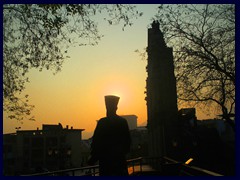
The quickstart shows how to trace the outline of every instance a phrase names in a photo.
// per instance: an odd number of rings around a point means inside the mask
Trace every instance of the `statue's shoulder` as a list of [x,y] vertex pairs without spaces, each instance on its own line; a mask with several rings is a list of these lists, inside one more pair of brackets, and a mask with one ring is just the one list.
[[124,118],[120,116],[117,116],[117,118],[118,120],[123,122],[127,122],[128,121]]
[[108,117],[104,117],[102,118],[97,121],[99,125],[100,122],[100,124],[106,122],[107,118]]

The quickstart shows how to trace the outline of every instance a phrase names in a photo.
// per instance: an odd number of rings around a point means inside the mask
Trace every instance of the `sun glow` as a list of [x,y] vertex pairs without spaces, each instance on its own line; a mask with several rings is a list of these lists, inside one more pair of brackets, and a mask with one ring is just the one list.
[[110,83],[104,87],[103,86],[102,92],[102,96],[109,95],[114,95],[120,97],[120,100],[119,105],[122,106],[126,106],[126,100],[129,99],[130,93],[130,87],[128,85],[121,82],[112,82],[114,83]]
[[123,86],[119,84],[113,84],[111,85],[110,83],[109,87],[106,87],[106,89],[104,91],[106,95],[115,95],[121,97],[119,98],[123,97],[122,98],[127,96],[128,92],[127,91],[127,87]]

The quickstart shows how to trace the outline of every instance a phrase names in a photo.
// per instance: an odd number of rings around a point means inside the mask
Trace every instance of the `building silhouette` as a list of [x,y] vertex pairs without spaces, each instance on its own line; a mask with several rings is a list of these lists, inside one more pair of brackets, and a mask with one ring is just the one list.
[[[195,108],[186,108],[178,111],[177,104],[176,82],[174,74],[174,69],[172,48],[167,47],[161,31],[160,31],[158,22],[153,22],[152,27],[148,29],[148,48],[147,46],[148,58],[146,88],[147,114],[148,118],[147,127],[137,127],[137,116],[133,115],[126,115],[121,117],[127,119],[132,140],[131,151],[128,158],[147,157],[145,156],[156,158],[166,156],[183,163],[188,159],[193,158],[192,165],[226,175],[235,175],[235,132],[222,120],[207,120],[201,121],[197,120]],[[55,170],[86,166],[87,158],[90,152],[92,138],[82,141],[82,132],[84,129],[63,128],[61,124],[56,125],[43,125],[42,130],[19,130],[15,133],[3,135],[3,151],[4,175],[15,175],[42,172],[46,169],[50,171]],[[153,167],[156,171],[161,170],[161,166],[159,166],[155,163]],[[172,171],[168,175],[174,175]]]
[[135,115],[122,115],[120,116],[127,120],[128,125],[130,130],[136,129],[137,127],[137,118],[139,118]]
[[177,131],[177,115],[178,111],[177,106],[176,80],[174,74],[174,68],[173,59],[172,48],[167,47],[164,40],[163,35],[159,28],[159,22],[154,21],[151,28],[148,29],[148,45],[147,49],[148,57],[148,63],[146,68],[148,76],[146,82],[146,86],[147,115],[148,121],[147,125],[149,136],[149,156],[156,157],[161,157],[165,155],[171,156],[172,152],[173,144],[175,140]]
[[[166,156],[174,159],[180,162],[184,162],[190,158],[194,158],[192,164],[196,166],[227,175],[233,175],[235,171],[234,172],[235,143],[234,134],[232,130],[228,128],[227,124],[220,120],[217,121],[216,119],[212,121],[208,120],[202,121],[197,120],[195,108],[185,108],[178,111],[177,102],[176,80],[174,74],[173,49],[166,46],[162,33],[159,28],[160,24],[156,21],[154,21],[151,28],[148,29],[148,45],[147,49],[148,57],[148,63],[146,68],[148,76],[146,82],[146,88],[147,114],[148,120],[147,124],[148,136],[148,156],[153,157],[161,157]],[[162,168],[158,165],[154,165],[157,170]]]
[[131,150],[129,154],[129,158],[128,159],[136,158],[141,157],[147,157],[148,155],[148,131],[146,127],[144,126],[138,126],[137,128],[130,130],[131,140]]
[[4,151],[3,155],[4,169],[4,174],[7,175],[25,174],[32,173],[42,172],[46,170],[50,171],[55,170],[64,169],[74,167],[80,167],[84,160],[83,154],[81,153],[82,145],[82,131],[85,129],[73,129],[73,127],[69,128],[70,127],[63,128],[60,123],[57,125],[42,125],[42,130],[39,129],[35,130],[19,130],[15,133],[9,134],[4,134],[3,139],[3,147]]

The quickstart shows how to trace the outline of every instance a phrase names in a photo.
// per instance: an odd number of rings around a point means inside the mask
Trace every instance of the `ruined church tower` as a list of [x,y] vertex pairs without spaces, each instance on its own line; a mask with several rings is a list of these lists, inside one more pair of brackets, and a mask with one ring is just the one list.
[[163,35],[159,28],[159,22],[154,21],[151,28],[148,29],[148,45],[147,49],[148,57],[148,64],[146,68],[147,70],[148,76],[146,81],[147,95],[146,99],[147,103],[148,130],[149,134],[149,157],[161,157],[166,155],[170,157],[173,151],[173,144],[175,140],[177,131],[177,101],[176,84],[176,80],[174,75],[173,52],[172,48],[167,47],[164,40]]

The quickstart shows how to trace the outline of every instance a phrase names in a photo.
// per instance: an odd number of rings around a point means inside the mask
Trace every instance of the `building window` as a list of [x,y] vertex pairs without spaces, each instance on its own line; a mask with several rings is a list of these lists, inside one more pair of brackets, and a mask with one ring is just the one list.
[[43,147],[44,145],[44,139],[41,137],[34,137],[36,138],[32,138],[32,147]]
[[66,141],[65,135],[64,137],[63,135],[60,139],[61,144],[62,143],[65,143]]
[[25,137],[23,141],[24,141],[24,145],[29,145],[30,141],[31,140],[27,137]]
[[50,137],[46,139],[46,143],[47,147],[57,146],[58,145],[58,141],[57,137]]

